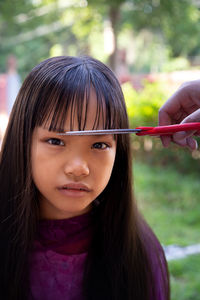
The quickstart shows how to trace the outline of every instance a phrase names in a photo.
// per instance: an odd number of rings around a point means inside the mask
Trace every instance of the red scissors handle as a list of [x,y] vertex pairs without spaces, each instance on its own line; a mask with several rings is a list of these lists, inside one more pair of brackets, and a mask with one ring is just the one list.
[[199,131],[200,134],[200,122],[196,122],[194,123],[187,123],[171,125],[166,126],[148,127],[138,127],[135,129],[142,129],[140,130],[142,131],[135,134],[139,136],[148,135],[156,136],[165,135],[170,135],[176,132],[185,131],[191,131],[189,130]]

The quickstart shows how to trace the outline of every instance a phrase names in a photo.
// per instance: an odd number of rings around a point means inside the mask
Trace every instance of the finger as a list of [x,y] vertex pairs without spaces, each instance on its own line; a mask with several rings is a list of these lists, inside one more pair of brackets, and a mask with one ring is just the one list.
[[[191,150],[197,149],[197,143],[195,139],[191,137],[197,134],[197,131],[188,131],[186,132],[178,132],[174,134],[172,138],[173,142],[183,147],[187,147],[188,146]],[[186,123],[195,122],[199,122],[200,120],[200,108],[182,120],[181,124]]]
[[193,136],[196,131],[192,130],[190,131],[186,131],[188,132],[183,131],[174,133],[172,137],[173,142],[184,145],[186,146],[187,144],[187,140],[186,142],[187,138],[188,138],[192,136]]
[[160,126],[164,125],[168,125],[172,124],[172,119],[175,119],[175,115],[179,112],[181,111],[183,98],[182,91],[178,90],[161,106],[158,116],[159,120],[159,124]]
[[189,137],[183,140],[177,141],[173,141],[173,142],[181,147],[187,147],[192,150],[192,151],[197,149],[198,147],[197,141],[191,137]]
[[186,140],[177,141],[174,141],[174,143],[181,147],[184,147],[182,148],[186,147],[192,150],[192,151],[197,149],[198,147],[197,141],[191,137],[188,138],[184,139]]
[[172,137],[170,136],[160,136],[163,147],[165,147],[165,148],[169,146],[172,140]]
[[185,123],[196,122],[200,122],[200,109],[197,109],[197,110],[190,114],[190,115],[183,119],[181,123]]
[[[159,126],[170,125],[171,123],[171,119],[169,115],[164,111],[160,110],[159,113],[159,121],[158,119]],[[172,137],[170,136],[160,136],[160,137],[163,147],[165,147],[165,148],[169,146],[172,139]]]
[[187,139],[187,143],[188,147],[192,150],[196,150],[198,147],[198,143],[197,142],[194,138],[190,137],[188,138]]
[[173,142],[177,144],[182,147],[187,147],[193,150],[197,149],[197,144],[196,140],[192,137],[194,135],[195,131],[190,131],[188,132],[178,132],[174,134],[172,138]]
[[159,110],[158,119],[158,125],[161,126],[170,125],[172,123],[170,115],[165,111],[161,110]]

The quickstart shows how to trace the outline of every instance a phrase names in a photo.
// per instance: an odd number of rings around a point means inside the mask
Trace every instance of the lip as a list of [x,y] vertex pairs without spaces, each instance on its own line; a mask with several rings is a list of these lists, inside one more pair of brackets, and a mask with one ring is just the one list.
[[91,190],[88,186],[82,183],[67,183],[69,184],[65,184],[59,187],[58,189],[72,190],[77,191],[81,191],[90,192]]
[[79,198],[77,199],[83,198],[87,196],[88,196],[89,192],[91,192],[91,189],[86,185],[82,183],[68,183],[63,185],[59,187],[58,186],[58,190],[64,197],[73,198],[71,199]]
[[59,187],[58,188],[59,192],[66,197],[77,198],[78,196],[78,198],[86,196],[91,190],[87,185],[80,183],[70,183],[63,185]]

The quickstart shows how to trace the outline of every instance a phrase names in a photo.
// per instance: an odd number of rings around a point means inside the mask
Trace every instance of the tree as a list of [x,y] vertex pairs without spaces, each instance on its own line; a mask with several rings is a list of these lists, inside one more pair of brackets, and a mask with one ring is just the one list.
[[[20,0],[16,1],[8,0],[0,0],[0,72],[5,71],[5,60],[8,53],[13,53],[19,58],[19,70],[23,77],[31,68],[41,60],[51,55],[51,49],[55,50],[52,55],[66,53],[71,55],[84,54],[92,54],[96,42],[101,50],[95,49],[98,57],[105,61],[107,56],[100,53],[104,51],[101,44],[105,21],[109,20],[113,36],[113,50],[111,51],[107,61],[113,70],[116,71],[118,46],[118,37],[125,27],[138,34],[144,29],[149,31],[156,35],[158,34],[163,37],[164,42],[170,50],[171,57],[177,57],[182,54],[186,57],[199,54],[200,50],[198,38],[200,28],[199,24],[200,16],[200,11],[194,1],[190,0],[87,0],[73,0],[69,1],[51,0],[30,1],[26,0]],[[128,43],[123,47],[129,47]]]
[[137,7],[135,4],[136,1],[129,1],[132,5],[132,9],[124,9],[122,13],[122,24],[128,23],[132,23],[134,30],[138,32],[143,29],[149,30],[155,33],[160,33],[164,38],[166,43],[171,48],[171,57],[177,57],[181,55],[188,56],[199,52],[199,48],[200,20],[200,13],[199,8],[195,2],[191,0],[147,0],[142,1],[137,1]]

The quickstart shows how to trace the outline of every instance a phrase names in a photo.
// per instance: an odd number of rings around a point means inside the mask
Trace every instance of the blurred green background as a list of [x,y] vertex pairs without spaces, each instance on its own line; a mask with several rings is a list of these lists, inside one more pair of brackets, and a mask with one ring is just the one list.
[[[111,67],[121,82],[125,97],[131,126],[157,126],[158,109],[171,94],[185,81],[200,78],[200,0],[63,0],[0,0],[0,74],[6,74],[8,70],[7,62],[9,55],[14,55],[17,60],[17,69],[22,81],[32,68],[42,60],[52,56],[63,55],[90,55],[103,61]],[[192,152],[172,145],[167,149],[163,149],[160,140],[156,138],[132,136],[134,182],[135,192],[139,207],[149,223],[155,231],[163,245],[169,245],[176,244],[182,246],[200,243],[199,231],[200,227],[199,172],[200,153],[198,149]],[[183,259],[170,261],[169,265],[171,281],[171,294],[172,300],[200,300],[200,255],[193,255]]]

